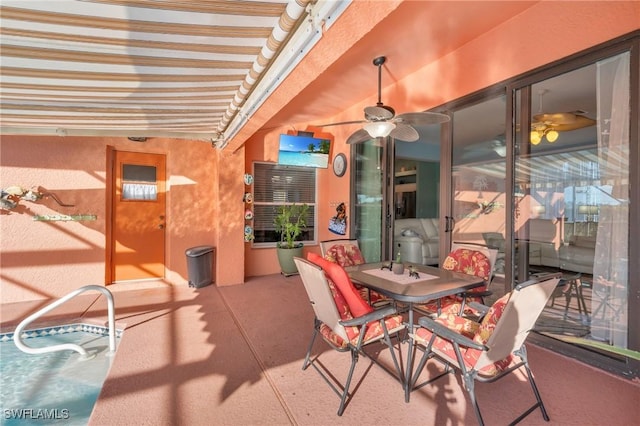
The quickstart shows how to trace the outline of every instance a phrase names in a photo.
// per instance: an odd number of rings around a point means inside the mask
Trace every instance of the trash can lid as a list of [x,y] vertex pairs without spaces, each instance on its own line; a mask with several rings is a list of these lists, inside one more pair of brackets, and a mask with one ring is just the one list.
[[214,247],[212,246],[202,245],[204,246],[198,246],[187,249],[185,253],[188,256],[192,257],[196,257],[210,252],[213,251]]

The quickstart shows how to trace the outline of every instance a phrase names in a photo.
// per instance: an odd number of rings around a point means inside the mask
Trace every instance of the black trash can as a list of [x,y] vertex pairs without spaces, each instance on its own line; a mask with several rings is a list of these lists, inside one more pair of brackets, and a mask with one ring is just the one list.
[[212,246],[198,246],[187,249],[185,253],[186,255],[188,271],[189,287],[194,287],[199,288],[209,285],[214,282],[215,260],[215,248]]

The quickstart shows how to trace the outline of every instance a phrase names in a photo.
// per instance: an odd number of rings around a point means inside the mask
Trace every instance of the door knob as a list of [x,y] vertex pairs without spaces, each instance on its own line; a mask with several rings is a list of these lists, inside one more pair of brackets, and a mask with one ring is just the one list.
[[164,229],[165,225],[163,224],[159,224],[158,227],[158,229]]

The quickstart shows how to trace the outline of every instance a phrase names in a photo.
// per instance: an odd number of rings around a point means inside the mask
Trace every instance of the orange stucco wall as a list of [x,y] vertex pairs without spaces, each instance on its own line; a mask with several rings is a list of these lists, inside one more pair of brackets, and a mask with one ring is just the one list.
[[[384,88],[382,98],[400,112],[425,110],[479,90],[640,28],[640,2],[579,2],[553,1],[537,3],[517,16],[439,60]],[[318,240],[337,237],[327,230],[328,219],[336,213],[332,207],[335,201],[349,200],[350,167],[342,178],[335,177],[330,169],[318,171],[319,214],[318,219]],[[245,143],[247,171],[251,171],[253,161],[277,161],[278,134],[294,129],[306,129],[308,123],[292,123],[288,126],[256,134]],[[300,90],[296,75],[316,75],[319,64],[323,63],[322,58],[331,57],[336,43],[330,36],[326,36],[313,48],[308,57],[276,91],[275,98],[291,98],[291,93]],[[245,272],[248,277],[280,272],[274,249],[253,248],[246,243],[245,252]],[[356,42],[350,31],[361,30],[347,17],[337,32],[343,37],[353,39],[358,49],[370,49],[373,57],[381,53],[376,50],[376,41],[380,36],[379,32],[373,37],[364,36]],[[375,103],[377,95],[374,90],[369,98],[334,117],[317,117],[324,122],[348,121],[361,116],[364,107]],[[329,129],[334,136],[333,153],[343,152],[349,157],[351,147],[344,142],[354,128],[346,126]],[[358,8],[358,22],[369,22],[364,15],[371,14],[372,23],[380,20],[378,7]],[[268,112],[268,105],[256,114],[268,116],[276,111]],[[410,23],[411,15],[395,18]],[[305,247],[305,251],[319,251],[317,246]],[[411,13],[400,8],[397,13]],[[544,30],[530,31],[531,27]],[[341,25],[339,20],[334,26]]]
[[[245,277],[279,272],[275,249],[254,249],[243,241],[243,173],[251,171],[252,161],[277,161],[278,134],[294,129],[305,129],[308,123],[291,123],[288,127],[258,132],[240,147],[230,145],[223,151],[213,150],[208,143],[153,138],[141,145],[122,138],[43,137],[3,136],[0,147],[0,184],[4,187],[15,185],[29,187],[38,185],[55,192],[64,203],[75,204],[75,208],[61,208],[51,199],[36,203],[24,203],[25,209],[0,216],[0,277],[2,281],[0,299],[2,303],[59,296],[82,285],[104,283],[106,145],[123,150],[140,150],[167,154],[167,174],[170,178],[168,198],[167,281],[177,285],[186,285],[187,276],[184,250],[189,247],[208,243],[217,247],[217,285],[241,284]],[[425,110],[640,28],[640,2],[591,2],[545,1],[538,3],[489,32],[385,89],[382,97],[399,112]],[[368,22],[380,22],[380,14],[393,12],[400,2],[357,2],[345,12],[345,20],[336,22],[334,36],[326,35],[293,73],[291,82],[284,81],[273,96],[280,100],[292,99],[301,89],[301,80],[313,79],[336,53],[355,43],[358,49],[370,49],[372,57],[382,53],[376,50],[377,37],[367,37]],[[350,167],[343,178],[336,178],[330,169],[318,171],[319,208],[318,235],[319,240],[335,237],[327,229],[329,218],[335,214],[335,203],[349,200]],[[96,214],[98,219],[91,222],[33,222],[33,214]],[[326,122],[349,120],[361,116],[363,107],[376,102],[374,87],[369,97],[334,117],[316,117]],[[333,153],[343,152],[349,156],[350,148],[343,142],[353,129],[337,127],[331,130],[335,138]],[[253,122],[274,115],[282,105],[267,103],[254,115]],[[400,19],[411,23],[411,15]],[[409,42],[400,49],[412,48]],[[318,251],[317,246],[306,249]]]
[[[75,207],[61,207],[50,196],[35,203],[23,201],[18,208],[0,215],[1,251],[0,255],[1,303],[61,296],[85,284],[105,284],[105,249],[108,218],[106,212],[107,146],[112,146],[117,150],[159,153],[167,156],[167,195],[166,282],[185,286],[188,280],[185,253],[186,248],[199,245],[213,245],[217,247],[217,262],[216,281],[218,285],[243,283],[242,224],[238,218],[243,207],[238,201],[243,190],[242,176],[244,172],[243,153],[223,153],[202,142],[152,138],[141,144],[122,138],[55,137],[51,136],[2,136],[0,150],[0,181],[3,188],[15,185],[27,188],[38,186],[54,193],[60,201]],[[33,221],[34,215],[96,215],[96,221]]]

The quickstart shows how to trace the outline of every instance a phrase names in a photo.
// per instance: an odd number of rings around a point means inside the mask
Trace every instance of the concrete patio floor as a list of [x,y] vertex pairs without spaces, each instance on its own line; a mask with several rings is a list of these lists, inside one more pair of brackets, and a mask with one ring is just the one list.
[[[466,393],[455,376],[449,375],[412,393],[410,402],[406,404],[400,383],[365,358],[360,358],[353,381],[355,392],[342,417],[336,416],[339,399],[314,370],[301,368],[313,326],[313,314],[299,277],[272,276],[248,279],[246,284],[219,288],[213,285],[198,289],[154,283],[138,284],[132,283],[110,286],[116,300],[116,324],[125,331],[110,371],[90,419],[90,425],[322,425],[336,424],[389,425],[474,425],[476,421]],[[521,423],[525,425],[555,424],[560,425],[633,425],[640,419],[640,385],[529,343],[528,349],[531,366],[551,420],[546,424],[537,410]],[[477,395],[487,424],[506,424],[533,402],[533,396],[523,375],[518,373],[493,384],[477,384]],[[106,304],[99,295],[90,293],[72,300],[42,320],[48,323],[79,317],[89,322],[106,322]],[[331,351],[321,342],[316,342],[314,353],[340,380],[345,377],[350,361],[348,354]],[[30,313],[49,302],[41,302],[2,305],[2,330],[7,331]],[[433,373],[435,366],[429,363],[424,375]]]

